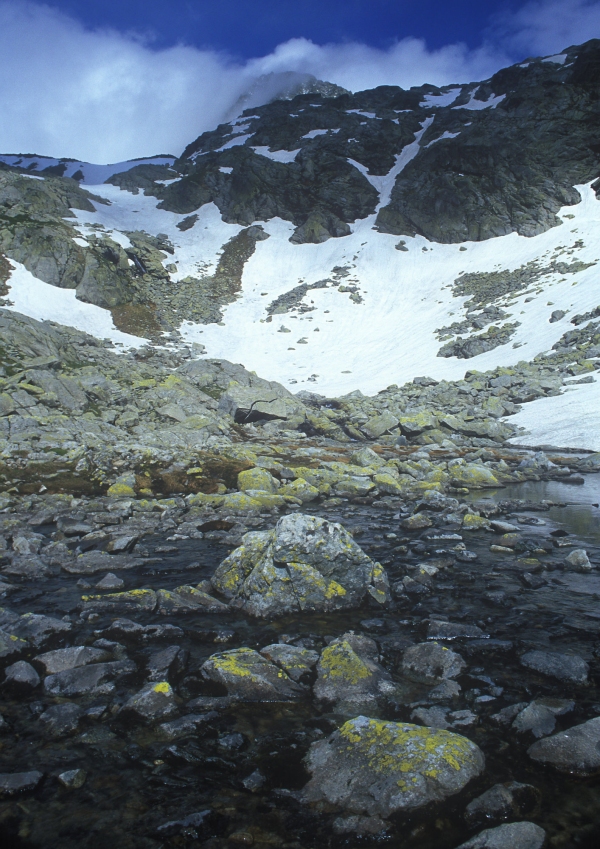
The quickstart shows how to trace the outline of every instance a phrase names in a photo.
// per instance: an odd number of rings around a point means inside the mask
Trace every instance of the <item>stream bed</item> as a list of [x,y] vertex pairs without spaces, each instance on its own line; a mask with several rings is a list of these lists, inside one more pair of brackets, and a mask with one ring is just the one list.
[[[549,845],[558,849],[597,847],[600,841],[600,777],[578,778],[545,768],[526,754],[535,734],[515,728],[512,707],[543,699],[562,699],[554,733],[600,715],[600,475],[587,475],[582,486],[542,480],[462,496],[462,508],[433,513],[427,530],[405,530],[403,505],[390,498],[373,504],[339,501],[305,506],[302,511],[344,524],[367,554],[387,569],[395,600],[384,610],[373,602],[359,610],[326,614],[301,614],[268,621],[254,620],[237,611],[159,615],[139,608],[119,614],[82,612],[81,595],[92,591],[101,574],[89,578],[56,570],[13,576],[1,602],[7,629],[11,614],[41,614],[67,623],[69,632],[40,638],[38,654],[69,645],[97,647],[121,662],[132,661],[130,672],[102,691],[72,699],[80,708],[74,727],[58,734],[43,717],[48,708],[70,700],[48,695],[41,684],[1,690],[0,774],[37,770],[43,777],[21,793],[0,797],[0,834],[7,849],[149,849],[202,846],[220,849],[236,844],[299,849],[387,846],[399,849],[454,849],[482,829],[506,820],[488,813],[466,819],[466,806],[498,782],[517,782],[527,786],[507,820],[531,820],[546,829]],[[305,805],[297,794],[310,778],[303,761],[311,744],[329,734],[351,717],[311,698],[315,672],[306,675],[307,697],[294,703],[237,703],[201,676],[200,667],[214,653],[243,646],[256,650],[278,642],[318,651],[349,630],[376,640],[383,665],[400,689],[377,713],[382,719],[423,724],[432,708],[461,717],[461,723],[450,728],[476,742],[486,756],[484,773],[445,801],[393,817],[378,834],[360,833],[338,809]],[[196,538],[178,539],[172,528],[157,527],[136,545],[137,564],[117,574],[125,590],[197,584],[208,579],[234,546],[229,523],[208,525]],[[406,649],[433,636],[441,621],[465,626],[465,635],[438,640],[462,656],[467,666],[456,679],[461,690],[447,701],[432,702],[427,688],[402,677],[402,657]],[[156,670],[165,675],[176,693],[179,715],[198,717],[193,727],[170,734],[161,726],[132,721],[120,709]],[[589,665],[588,681],[577,683],[525,668],[519,658],[530,650],[576,655]],[[39,500],[2,515],[44,540],[57,539],[57,519]],[[514,550],[490,551],[497,535],[488,529],[466,530],[460,522],[467,504],[486,517],[516,525],[519,539]],[[584,548],[595,569],[582,573],[565,567],[565,556]],[[98,505],[78,499],[76,521],[85,522]],[[277,515],[255,517],[252,530],[273,528]],[[35,667],[36,652],[21,655]]]

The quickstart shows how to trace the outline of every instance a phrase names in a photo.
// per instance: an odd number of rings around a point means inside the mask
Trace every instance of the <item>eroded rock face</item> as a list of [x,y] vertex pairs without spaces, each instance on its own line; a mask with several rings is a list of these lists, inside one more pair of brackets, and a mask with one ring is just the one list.
[[442,800],[458,792],[484,769],[485,760],[482,751],[468,739],[453,733],[425,728],[407,723],[384,722],[360,716],[347,722],[327,739],[313,744],[305,761],[312,777],[302,793],[305,801],[325,801],[356,814],[387,817],[395,812],[421,807],[431,802]]
[[273,531],[248,533],[243,538],[243,544],[221,563],[210,581],[214,589],[229,599],[231,606],[238,607],[255,616],[269,617],[288,612],[311,611],[325,611],[356,607],[368,596],[382,604],[389,600],[389,588],[386,573],[380,565],[369,558],[340,524],[301,514],[292,514],[281,518]]

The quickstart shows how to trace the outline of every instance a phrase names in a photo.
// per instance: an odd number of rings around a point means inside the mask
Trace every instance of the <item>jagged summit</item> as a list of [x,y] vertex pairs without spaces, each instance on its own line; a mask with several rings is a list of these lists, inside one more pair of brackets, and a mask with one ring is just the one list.
[[255,79],[246,92],[241,95],[225,117],[227,122],[233,120],[239,116],[246,110],[269,103],[275,100],[291,100],[298,95],[309,94],[317,94],[327,98],[351,93],[342,87],[335,84],[318,79],[313,74],[290,71],[286,72],[264,74]]

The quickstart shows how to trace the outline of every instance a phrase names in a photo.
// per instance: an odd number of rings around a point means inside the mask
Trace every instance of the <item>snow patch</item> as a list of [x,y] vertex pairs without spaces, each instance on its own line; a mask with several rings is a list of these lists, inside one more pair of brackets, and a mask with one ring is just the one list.
[[297,154],[300,152],[301,148],[292,151],[284,150],[270,151],[269,146],[257,146],[252,148],[255,153],[259,155],[264,156],[274,161],[282,163],[289,163],[295,161]]
[[431,147],[434,144],[445,139],[449,139],[454,138],[460,135],[460,132],[453,133],[446,130],[441,136],[435,139],[426,145],[424,146],[427,148]]
[[460,93],[462,89],[458,87],[440,95],[426,95],[423,101],[419,104],[421,108],[430,108],[448,106],[452,104]]

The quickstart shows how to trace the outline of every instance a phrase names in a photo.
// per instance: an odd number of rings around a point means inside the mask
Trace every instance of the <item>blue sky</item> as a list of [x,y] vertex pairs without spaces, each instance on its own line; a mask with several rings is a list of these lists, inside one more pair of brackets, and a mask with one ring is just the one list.
[[361,41],[378,48],[385,48],[393,41],[410,36],[425,39],[432,49],[456,41],[462,41],[472,48],[479,46],[494,15],[517,10],[527,4],[523,1],[481,0],[360,0],[216,0],[131,0],[61,0],[47,4],[75,17],[91,27],[113,27],[119,30],[143,35],[160,48],[182,41],[200,48],[210,47],[228,51],[240,57],[251,58],[269,53],[279,44],[295,37],[304,37],[318,44],[345,41]]
[[600,0],[453,0],[190,0],[4,0],[0,4],[0,152],[66,156],[104,163],[163,153],[179,154],[190,141],[230,117],[239,99],[253,89],[257,104],[275,92],[282,73],[292,71],[316,76],[355,91],[386,84],[408,88],[428,82],[440,86],[488,79],[499,69],[530,56],[546,56],[600,35]]

